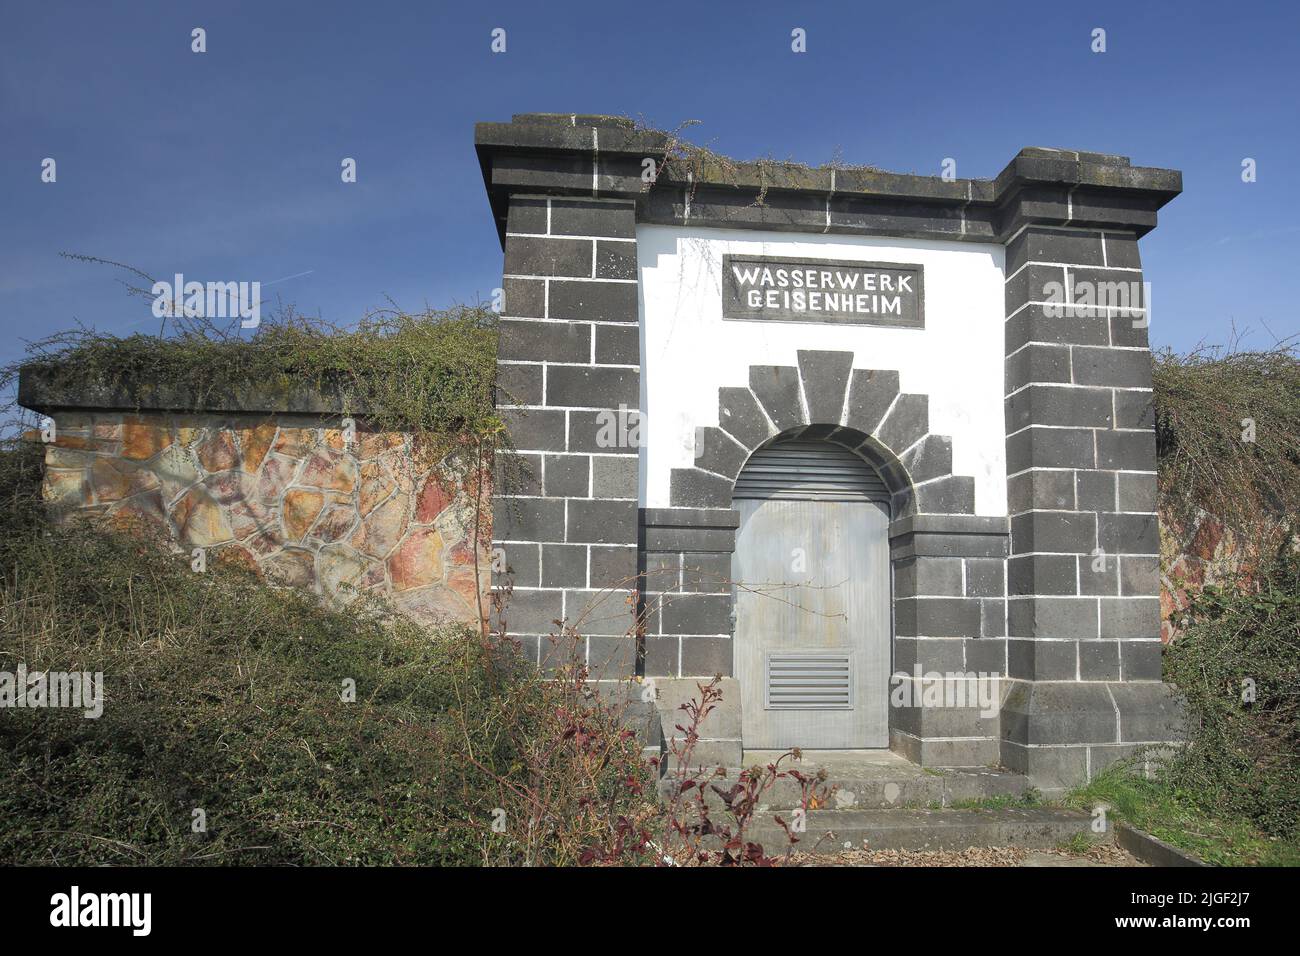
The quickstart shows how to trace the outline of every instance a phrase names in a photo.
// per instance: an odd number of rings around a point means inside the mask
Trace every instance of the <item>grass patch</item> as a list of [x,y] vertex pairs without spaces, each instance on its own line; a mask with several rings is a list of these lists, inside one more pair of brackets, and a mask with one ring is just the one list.
[[1057,849],[1074,854],[1085,854],[1097,841],[1092,838],[1089,834],[1082,832],[1073,834],[1069,839],[1063,841],[1057,845]]
[[1117,765],[1106,770],[1089,784],[1074,791],[1067,798],[1067,805],[1089,812],[1100,804],[1106,805],[1112,818],[1122,820],[1213,865],[1234,866],[1300,866],[1300,844],[1295,839],[1268,835],[1244,819],[1205,810],[1203,794],[1181,790],[1164,781],[1143,778],[1127,766]]

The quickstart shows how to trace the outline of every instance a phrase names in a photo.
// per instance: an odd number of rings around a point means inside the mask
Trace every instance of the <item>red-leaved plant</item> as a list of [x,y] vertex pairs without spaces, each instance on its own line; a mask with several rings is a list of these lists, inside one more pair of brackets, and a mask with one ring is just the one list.
[[[801,760],[798,750],[785,753],[768,765],[743,769],[729,779],[727,768],[696,763],[700,729],[722,699],[721,677],[696,685],[700,694],[679,707],[686,716],[668,742],[668,753],[646,759],[636,733],[630,727],[629,701],[642,697],[644,686],[633,679],[598,691],[584,660],[584,641],[577,628],[556,621],[558,631],[541,650],[545,673],[521,679],[517,669],[492,665],[509,657],[519,645],[502,635],[509,592],[493,594],[495,631],[482,634],[489,676],[484,688],[464,687],[464,707],[456,712],[449,744],[462,753],[466,770],[463,792],[477,792],[476,808],[464,825],[481,848],[484,863],[612,865],[723,866],[788,864],[805,828],[807,811],[827,804],[830,794],[822,774],[812,778],[787,764]],[[785,778],[796,781],[801,796],[790,820],[774,815],[784,834],[784,853],[775,855],[749,835],[766,795]],[[485,732],[501,745],[482,749]],[[473,740],[481,742],[477,750],[466,745]]]
[[[722,699],[718,676],[706,684],[697,684],[700,696],[680,705],[688,719],[674,728],[683,736],[671,739],[669,746],[674,766],[670,772],[663,817],[668,838],[659,858],[665,865],[747,865],[770,866],[780,862],[788,862],[805,829],[806,811],[826,805],[832,792],[824,783],[824,773],[811,777],[783,764],[802,760],[798,749],[781,754],[774,762],[741,770],[733,783],[724,788],[727,775],[724,767],[709,769],[694,763],[694,752],[700,739],[699,728]],[[800,802],[790,822],[777,813],[773,819],[785,832],[784,854],[780,857],[769,854],[761,843],[747,837],[764,798],[781,779],[793,779],[800,787]],[[707,794],[713,793],[721,804],[721,815],[711,804]]]

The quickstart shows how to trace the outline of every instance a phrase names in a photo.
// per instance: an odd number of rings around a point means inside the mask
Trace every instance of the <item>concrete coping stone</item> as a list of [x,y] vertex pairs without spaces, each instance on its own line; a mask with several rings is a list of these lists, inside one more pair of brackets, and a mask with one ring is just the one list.
[[1116,838],[1119,846],[1141,861],[1152,866],[1167,867],[1208,867],[1206,863],[1195,856],[1128,824],[1120,822],[1114,826]]
[[350,414],[363,415],[369,410],[359,398],[348,400],[342,387],[327,392],[303,385],[280,390],[257,384],[235,385],[201,397],[191,388],[140,381],[119,383],[115,385],[82,381],[72,385],[62,383],[52,368],[29,364],[20,371],[17,403],[40,414],[72,409],[115,411],[163,411],[179,413],[282,413],[332,415]]

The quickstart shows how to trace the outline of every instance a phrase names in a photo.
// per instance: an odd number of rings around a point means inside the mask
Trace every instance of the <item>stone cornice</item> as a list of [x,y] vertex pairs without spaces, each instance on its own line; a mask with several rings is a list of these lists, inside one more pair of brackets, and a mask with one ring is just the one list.
[[992,242],[1005,242],[1026,224],[1065,225],[1144,234],[1155,226],[1156,211],[1182,191],[1180,171],[1133,166],[1128,157],[1102,153],[1033,147],[1022,149],[994,179],[950,179],[860,168],[815,168],[771,162],[731,162],[704,156],[688,170],[670,163],[651,186],[641,179],[646,158],[659,163],[674,141],[668,134],[636,128],[628,119],[567,114],[520,114],[509,123],[481,123],[476,126],[476,148],[499,233],[503,237],[510,194],[596,197],[636,201],[638,221],[649,223]]

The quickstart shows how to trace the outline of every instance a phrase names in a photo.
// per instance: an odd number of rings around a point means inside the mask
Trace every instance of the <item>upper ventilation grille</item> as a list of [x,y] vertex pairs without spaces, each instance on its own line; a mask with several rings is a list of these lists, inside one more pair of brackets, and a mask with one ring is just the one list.
[[889,501],[889,492],[877,473],[866,461],[844,447],[831,442],[790,440],[777,442],[756,451],[743,468],[735,484],[733,499],[829,500],[834,501]]

